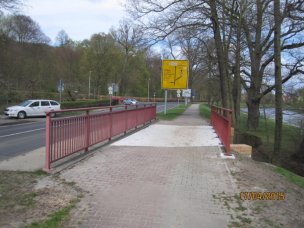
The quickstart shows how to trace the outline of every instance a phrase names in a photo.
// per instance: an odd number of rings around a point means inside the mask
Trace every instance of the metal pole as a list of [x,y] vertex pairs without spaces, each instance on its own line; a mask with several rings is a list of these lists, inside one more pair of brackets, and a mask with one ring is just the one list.
[[88,152],[88,149],[90,145],[90,117],[89,110],[86,111],[85,126],[85,134],[86,138],[85,141],[86,139],[85,144],[85,152]]
[[59,90],[60,96],[60,102],[61,104],[62,94],[62,80],[60,80]]
[[91,76],[92,71],[89,71],[89,88],[88,97],[90,100],[90,86],[91,88],[90,84]]
[[148,80],[148,103],[149,101],[149,96],[150,98],[149,89],[149,85],[150,77]]
[[167,90],[165,90],[165,106],[164,113],[166,116],[167,110]]

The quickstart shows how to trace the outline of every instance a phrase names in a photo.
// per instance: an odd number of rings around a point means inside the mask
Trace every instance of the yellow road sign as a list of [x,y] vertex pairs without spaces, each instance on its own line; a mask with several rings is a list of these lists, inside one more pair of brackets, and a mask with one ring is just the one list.
[[162,89],[187,89],[188,87],[189,64],[189,60],[163,60],[162,63]]

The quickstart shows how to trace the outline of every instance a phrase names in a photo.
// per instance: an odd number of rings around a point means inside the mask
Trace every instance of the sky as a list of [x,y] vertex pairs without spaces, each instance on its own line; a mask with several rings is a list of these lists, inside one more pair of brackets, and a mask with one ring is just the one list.
[[30,17],[39,24],[42,30],[52,41],[54,43],[57,35],[60,30],[64,30],[72,40],[81,41],[79,40],[89,39],[93,34],[103,32],[108,34],[110,27],[118,27],[120,20],[127,16],[123,7],[124,0],[25,0],[26,7],[23,8],[22,13]]

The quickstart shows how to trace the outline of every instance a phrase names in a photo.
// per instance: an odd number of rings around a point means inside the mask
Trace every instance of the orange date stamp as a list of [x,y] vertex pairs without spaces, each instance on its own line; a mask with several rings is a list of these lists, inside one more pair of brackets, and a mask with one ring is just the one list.
[[240,199],[245,201],[246,200],[281,200],[285,200],[285,192],[240,192]]

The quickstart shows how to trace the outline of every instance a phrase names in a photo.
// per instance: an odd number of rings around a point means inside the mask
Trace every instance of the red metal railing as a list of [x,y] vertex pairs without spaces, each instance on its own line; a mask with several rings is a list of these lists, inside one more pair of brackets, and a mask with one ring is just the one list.
[[232,110],[218,107],[214,106],[211,106],[211,123],[225,148],[226,152],[225,154],[230,156],[230,138],[231,134],[232,118]]
[[[122,106],[95,108],[72,109],[50,112],[46,114],[46,157],[44,171],[50,171],[52,163],[71,155],[82,150],[87,151],[90,146],[108,140],[115,136],[128,131],[155,119],[156,119],[156,104],[150,104],[148,105]],[[79,111],[85,112],[85,115],[74,116],[58,118],[51,118],[52,113],[80,112]]]

